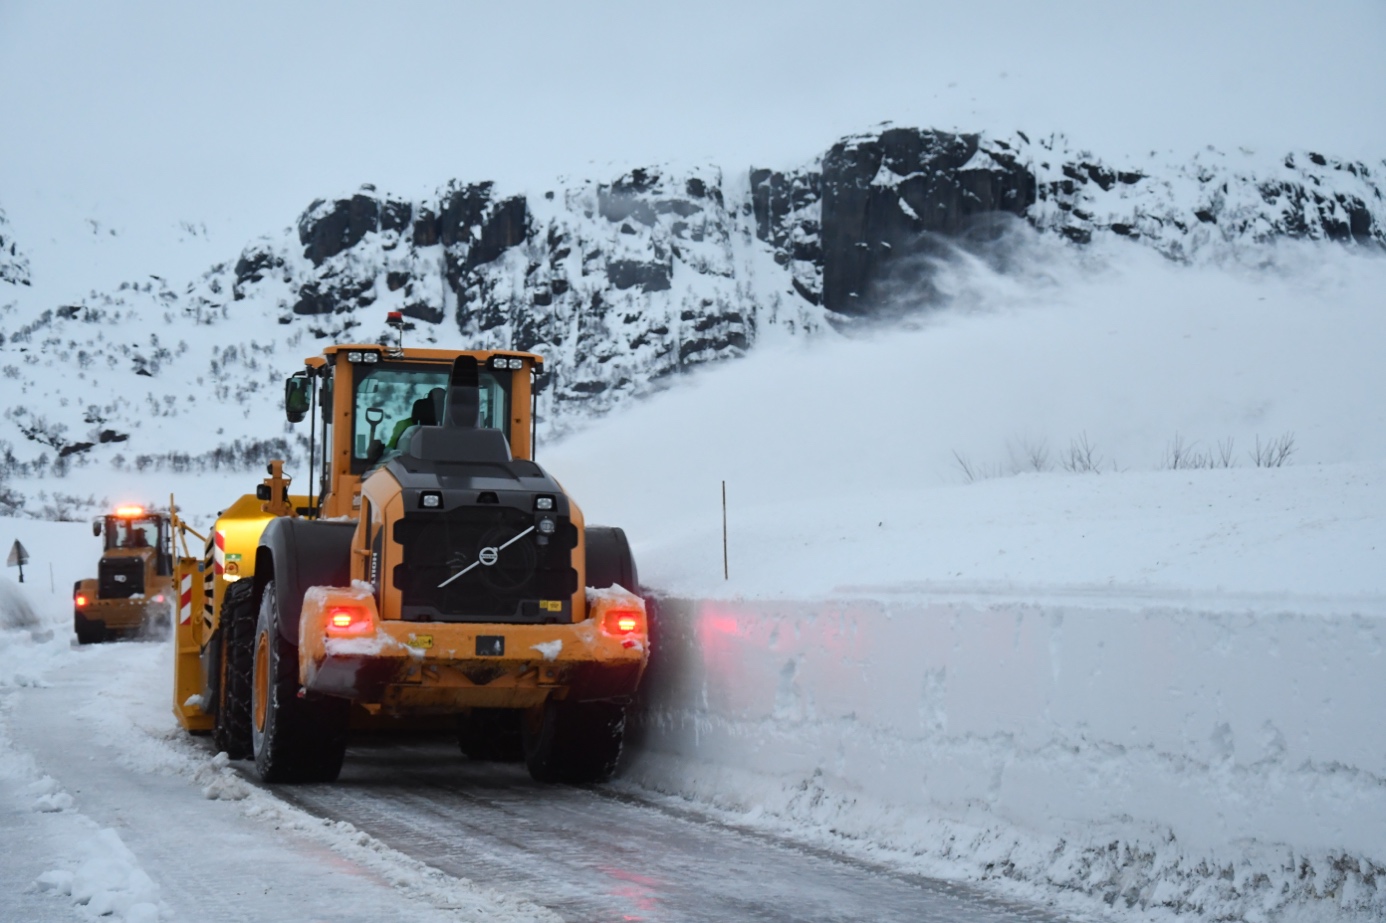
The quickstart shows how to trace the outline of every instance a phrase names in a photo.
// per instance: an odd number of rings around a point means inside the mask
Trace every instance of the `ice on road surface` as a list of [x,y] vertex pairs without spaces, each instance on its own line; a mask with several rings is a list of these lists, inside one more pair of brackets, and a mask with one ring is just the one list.
[[558,919],[542,908],[444,874],[392,850],[350,825],[310,816],[243,780],[205,741],[187,738],[175,727],[168,698],[169,644],[128,642],[70,651],[65,633],[61,641],[29,648],[31,661],[45,664],[54,680],[16,686],[0,681],[0,829],[6,842],[25,844],[0,871],[0,916],[37,921],[71,921],[74,906],[83,917],[143,923],[159,920],[302,921],[305,915],[347,923],[409,918],[423,921],[492,920],[525,923]]

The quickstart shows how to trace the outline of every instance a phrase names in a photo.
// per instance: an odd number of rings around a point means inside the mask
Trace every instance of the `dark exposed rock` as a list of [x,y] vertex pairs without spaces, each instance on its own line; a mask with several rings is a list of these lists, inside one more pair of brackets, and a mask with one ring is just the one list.
[[299,289],[299,300],[293,306],[293,313],[300,315],[310,315],[329,314],[333,312],[333,304],[331,300],[323,297],[316,282],[309,282]]
[[330,258],[356,245],[369,233],[378,230],[380,225],[380,203],[375,197],[359,192],[350,199],[338,200],[330,204],[318,202],[309,208],[300,219],[298,229],[300,242],[305,246],[304,255],[317,267]]
[[356,278],[349,276],[334,276],[318,281],[311,281],[300,289],[298,302],[293,306],[293,313],[301,315],[320,315],[346,312],[358,307],[368,306],[376,300],[373,292],[375,285],[375,278]]
[[1112,171],[1106,169],[1099,165],[1093,164],[1084,164],[1088,177],[1100,187],[1103,191],[1107,191],[1113,188],[1116,182],[1116,174]]
[[656,213],[644,196],[657,186],[659,178],[657,174],[643,169],[636,169],[618,179],[608,186],[599,186],[597,191],[598,213],[612,223],[624,222],[630,219],[650,228],[657,222]]
[[283,267],[283,260],[274,253],[268,250],[257,249],[244,251],[236,263],[234,271],[238,283],[261,281],[268,270]]
[[422,302],[408,303],[400,310],[404,316],[424,321],[433,324],[441,323],[445,317],[442,309]]
[[270,271],[283,268],[284,264],[282,257],[267,248],[255,248],[244,250],[234,267],[235,281],[232,287],[234,300],[243,300],[248,285],[262,281]]
[[104,429],[99,432],[98,438],[99,442],[103,444],[118,442],[128,441],[129,435],[124,433],[120,433],[114,430],[108,429]]
[[93,447],[95,443],[87,442],[79,442],[66,445],[61,448],[58,453],[59,458],[63,458],[86,451]]
[[[1021,217],[1036,198],[1035,178],[1008,155],[994,153],[977,163],[978,136],[891,129],[874,138],[856,139],[835,145],[824,159],[822,171],[822,221],[823,305],[839,314],[860,315],[871,312],[871,302],[864,298],[871,282],[886,270],[885,264],[914,254],[925,233],[956,237],[976,216],[1000,211]],[[861,246],[868,242],[882,242],[887,247]]]
[[413,227],[413,242],[416,247],[424,247],[436,245],[441,240],[441,231],[439,218],[433,211],[427,208],[419,208]]
[[670,264],[662,262],[647,262],[623,259],[609,260],[606,266],[607,277],[614,288],[622,290],[631,288],[638,285],[646,293],[669,290],[671,286],[672,268]]
[[486,182],[451,188],[444,196],[441,202],[439,219],[440,239],[444,246],[451,247],[461,243],[470,244],[472,229],[480,225],[487,207],[490,203],[493,183]]
[[0,282],[27,286],[31,285],[30,268],[28,258],[19,248],[17,242],[10,233],[5,212],[0,208]]
[[380,230],[388,231],[404,232],[410,225],[412,208],[410,203],[396,200],[388,200],[383,205],[380,215]]
[[466,264],[468,268],[474,268],[493,261],[508,249],[525,241],[528,233],[528,213],[526,199],[521,195],[502,200],[487,216],[481,226],[480,235],[475,244],[469,248]]
[[655,204],[654,209],[655,213],[660,215],[669,214],[675,214],[685,218],[689,217],[702,211],[702,206],[686,200],[673,199],[671,200],[661,200]]

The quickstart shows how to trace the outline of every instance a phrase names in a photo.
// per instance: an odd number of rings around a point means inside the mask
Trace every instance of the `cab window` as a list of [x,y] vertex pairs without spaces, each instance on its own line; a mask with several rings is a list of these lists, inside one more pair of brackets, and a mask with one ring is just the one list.
[[[412,425],[436,425],[440,422],[451,366],[436,364],[412,364],[394,363],[369,367],[357,365],[353,405],[352,472],[359,473],[378,461],[386,451],[397,449],[400,436]],[[504,429],[508,418],[510,378],[508,374],[497,375],[484,368],[480,374],[480,427]]]
[[159,520],[152,518],[107,517],[105,532],[105,550],[152,547],[156,548],[160,547],[159,536]]

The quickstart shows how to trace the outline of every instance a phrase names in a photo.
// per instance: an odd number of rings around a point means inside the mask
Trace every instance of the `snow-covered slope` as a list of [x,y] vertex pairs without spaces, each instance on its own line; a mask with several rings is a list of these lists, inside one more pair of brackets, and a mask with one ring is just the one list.
[[[1082,895],[1151,919],[1369,921],[1386,915],[1386,753],[1373,711],[1386,671],[1386,411],[1382,411],[1385,260],[1316,244],[1265,249],[1277,265],[1264,271],[1182,264],[1127,248],[1096,247],[1074,266],[1052,240],[1033,235],[1004,274],[975,259],[941,263],[938,280],[952,307],[904,328],[765,351],[625,410],[550,449],[547,460],[596,521],[622,523],[633,537],[643,580],[661,593],[656,651],[628,779],[754,827],[932,874],[1009,883],[1022,893]],[[1258,448],[1292,435],[1294,450],[1280,467],[1257,467]],[[726,546],[720,499],[726,481]]]
[[[843,140],[808,166],[785,171],[728,171],[712,166],[639,168],[609,179],[561,180],[544,189],[506,195],[488,183],[446,185],[430,198],[412,202],[369,189],[313,204],[290,230],[260,240],[192,280],[130,271],[130,281],[78,298],[63,295],[56,266],[26,287],[20,246],[0,287],[0,375],[7,397],[0,425],[0,460],[11,479],[91,469],[93,473],[250,470],[275,454],[294,458],[299,445],[276,411],[279,381],[325,341],[381,339],[387,310],[402,310],[410,320],[409,343],[532,348],[550,359],[539,408],[547,434],[560,433],[633,397],[656,393],[680,375],[788,337],[838,338],[839,331],[948,304],[956,259],[975,259],[1008,273],[1026,263],[1027,228],[1062,243],[1049,255],[1063,265],[1113,241],[1147,246],[1173,260],[1198,264],[1272,261],[1276,240],[1321,240],[1379,252],[1386,237],[1380,165],[1344,162],[1307,151],[1275,160],[1207,151],[1190,163],[1169,163],[1156,156],[1112,163],[1068,147],[1065,140],[894,129]],[[94,497],[90,478],[55,482],[46,499],[11,493],[7,509],[60,516]],[[192,225],[186,254],[206,247]]]

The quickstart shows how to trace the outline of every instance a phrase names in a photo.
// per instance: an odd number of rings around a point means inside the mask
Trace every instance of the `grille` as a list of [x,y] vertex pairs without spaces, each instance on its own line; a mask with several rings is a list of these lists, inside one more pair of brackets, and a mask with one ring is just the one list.
[[144,561],[140,558],[101,559],[98,566],[98,596],[103,599],[116,598],[126,598],[144,592]]
[[[393,571],[394,586],[402,592],[402,618],[409,620],[540,622],[571,620],[568,599],[576,589],[577,575],[571,566],[572,549],[576,546],[576,529],[566,520],[560,520],[556,531],[545,545],[538,544],[536,531],[516,539],[534,525],[534,514],[511,507],[462,507],[442,513],[406,516],[395,524],[394,539],[402,546],[403,560]],[[470,570],[443,586],[439,585],[470,566]],[[552,608],[552,601],[562,601],[562,609]],[[541,608],[540,600],[550,601],[551,608]]]

